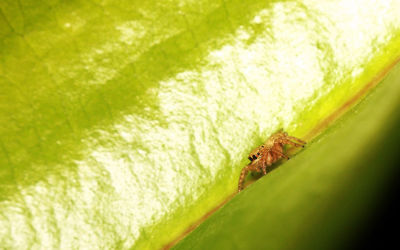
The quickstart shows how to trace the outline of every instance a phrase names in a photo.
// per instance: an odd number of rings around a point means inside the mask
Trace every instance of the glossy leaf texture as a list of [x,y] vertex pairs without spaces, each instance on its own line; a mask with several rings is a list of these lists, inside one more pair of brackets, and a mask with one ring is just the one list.
[[247,153],[262,142],[273,132],[281,128],[295,136],[311,139],[324,128],[321,122],[380,77],[400,57],[400,4],[396,1],[211,1],[172,0],[168,1],[58,1],[0,0],[0,245],[6,248],[112,248],[154,249],[162,247],[180,237],[187,228],[235,192],[240,169],[247,163]]
[[378,246],[377,243],[387,244],[381,234],[394,231],[392,236],[398,237],[392,227],[374,229],[373,239],[360,237],[370,226],[371,218],[382,218],[376,213],[387,213],[380,210],[382,202],[389,198],[397,198],[397,190],[393,190],[393,183],[397,183],[400,172],[398,154],[400,150],[399,140],[400,114],[400,64],[397,65],[387,77],[360,103],[340,119],[335,124],[309,144],[306,150],[298,154],[280,168],[275,170],[249,187],[231,200],[174,247],[173,249],[361,249],[366,246]]

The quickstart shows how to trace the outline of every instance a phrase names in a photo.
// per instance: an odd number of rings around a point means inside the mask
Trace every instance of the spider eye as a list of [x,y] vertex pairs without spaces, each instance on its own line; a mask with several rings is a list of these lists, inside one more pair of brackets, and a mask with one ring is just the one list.
[[258,151],[257,155],[259,156],[260,154]]
[[254,160],[250,157],[247,158],[251,161]]
[[256,160],[257,159],[256,155],[253,155],[253,160]]

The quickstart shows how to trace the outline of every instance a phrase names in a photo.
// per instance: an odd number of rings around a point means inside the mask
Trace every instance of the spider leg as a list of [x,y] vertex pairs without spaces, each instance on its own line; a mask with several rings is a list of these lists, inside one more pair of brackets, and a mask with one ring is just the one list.
[[267,173],[267,167],[271,165],[272,165],[272,161],[271,163],[272,156],[270,151],[267,151],[265,156],[263,158],[262,165],[263,175],[266,175]]
[[291,141],[287,139],[281,139],[280,142],[284,144],[288,144],[296,147],[304,147],[304,145]]
[[306,144],[306,142],[298,138],[290,136],[286,136],[286,138],[295,142],[302,144]]
[[281,156],[282,157],[287,158],[285,159],[290,159],[288,156],[281,152],[277,150],[271,149],[272,152],[277,154]]
[[260,166],[260,173],[262,170],[262,175],[265,175],[266,173],[266,164],[264,159],[261,159]]
[[248,165],[242,169],[239,180],[238,187],[238,191],[241,192],[239,191],[243,190],[243,187],[244,181],[249,171],[257,171],[257,168],[253,165],[249,164],[251,165]]
[[267,167],[266,163],[265,165],[264,163],[262,167],[263,175],[266,175],[267,173],[266,169]]

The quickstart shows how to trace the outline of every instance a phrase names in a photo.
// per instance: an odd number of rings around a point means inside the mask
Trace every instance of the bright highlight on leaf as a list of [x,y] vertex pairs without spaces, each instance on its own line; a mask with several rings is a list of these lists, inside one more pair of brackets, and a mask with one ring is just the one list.
[[[360,246],[357,238],[361,230],[373,226],[368,224],[371,214],[375,212],[391,187],[392,181],[398,182],[394,177],[398,175],[398,153],[400,149],[399,140],[400,112],[398,108],[400,104],[400,64],[398,64],[388,75],[369,95],[342,117],[331,127],[283,166],[262,178],[235,197],[174,247],[174,249],[340,249],[353,249],[381,242],[381,234],[374,235],[375,239],[369,239]],[[376,228],[375,232],[387,232],[392,229]]]
[[[240,169],[247,164],[247,153],[280,128],[297,137],[312,138],[327,129],[324,121],[356,95],[364,90],[397,61],[400,49],[400,4],[395,1],[205,1],[76,1],[70,2],[21,0],[17,1],[0,1],[0,245],[6,248],[122,248],[155,249],[177,241],[190,226],[196,223],[235,192]],[[278,181],[284,184],[287,177],[281,176]]]

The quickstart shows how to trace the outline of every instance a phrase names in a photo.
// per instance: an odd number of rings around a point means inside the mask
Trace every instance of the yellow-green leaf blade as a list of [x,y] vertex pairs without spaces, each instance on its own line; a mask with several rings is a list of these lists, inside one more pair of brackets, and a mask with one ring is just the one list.
[[79,248],[95,247],[102,248],[157,248],[175,239],[189,226],[235,191],[239,171],[247,162],[246,153],[265,139],[270,133],[282,127],[293,135],[302,136],[361,89],[397,58],[399,50],[399,5],[393,1],[362,1],[356,4],[337,1],[322,3],[318,1],[180,1],[71,1],[25,1],[0,1],[0,181],[1,245],[6,247]]

